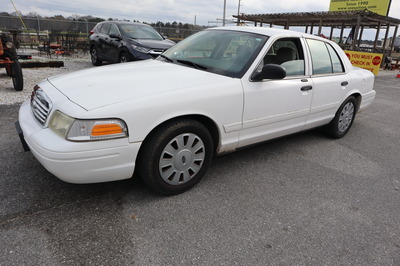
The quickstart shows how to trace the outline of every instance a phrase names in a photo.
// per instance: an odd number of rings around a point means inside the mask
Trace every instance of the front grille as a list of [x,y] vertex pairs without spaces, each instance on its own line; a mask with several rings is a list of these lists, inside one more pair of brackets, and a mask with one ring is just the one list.
[[151,53],[159,54],[163,53],[166,49],[152,49]]
[[47,119],[52,107],[52,103],[48,97],[41,89],[34,91],[31,100],[31,108],[34,115],[38,122],[44,125]]
[[156,58],[165,51],[167,50],[165,49],[153,49],[148,53],[154,58]]

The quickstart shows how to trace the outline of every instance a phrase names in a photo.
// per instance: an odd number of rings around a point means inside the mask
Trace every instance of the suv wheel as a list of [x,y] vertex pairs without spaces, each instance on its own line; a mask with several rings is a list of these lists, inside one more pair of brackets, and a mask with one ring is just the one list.
[[97,48],[94,45],[92,48],[91,46],[90,52],[92,64],[95,66],[99,66],[103,63],[101,62],[103,61],[99,60]]
[[125,52],[121,52],[120,56],[119,57],[119,61],[120,63],[124,63],[130,61],[129,58],[128,54]]

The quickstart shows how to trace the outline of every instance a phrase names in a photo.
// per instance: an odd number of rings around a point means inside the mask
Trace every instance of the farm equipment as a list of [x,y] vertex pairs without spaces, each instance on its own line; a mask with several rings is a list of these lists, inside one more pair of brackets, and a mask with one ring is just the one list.
[[14,89],[17,91],[23,91],[23,78],[21,65],[18,58],[15,47],[13,42],[9,40],[9,39],[5,33],[0,33],[0,67],[5,67],[7,75],[12,78]]

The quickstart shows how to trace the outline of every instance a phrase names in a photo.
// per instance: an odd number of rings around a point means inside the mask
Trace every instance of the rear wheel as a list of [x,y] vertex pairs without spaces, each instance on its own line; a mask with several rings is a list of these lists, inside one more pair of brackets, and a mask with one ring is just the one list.
[[194,120],[186,119],[181,119],[163,125],[156,130],[143,145],[138,162],[138,167],[139,173],[144,182],[157,192],[168,195],[178,194],[188,190],[200,181],[207,171],[211,163],[213,154],[213,141],[210,134],[204,125]]
[[328,135],[334,138],[341,138],[347,134],[353,124],[357,108],[357,102],[354,96],[349,96],[339,108],[333,120],[326,126],[326,130]]
[[91,47],[90,51],[92,64],[95,66],[99,66],[103,63],[101,62],[103,61],[99,60],[97,48],[94,46],[92,47]]

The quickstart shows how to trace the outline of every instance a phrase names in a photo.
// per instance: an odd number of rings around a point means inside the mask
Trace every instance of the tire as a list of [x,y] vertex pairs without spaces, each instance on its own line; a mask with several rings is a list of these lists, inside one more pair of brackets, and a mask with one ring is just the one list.
[[102,60],[99,60],[97,48],[94,45],[92,48],[91,46],[90,52],[92,64],[95,66],[99,66],[102,65]]
[[9,51],[5,51],[4,56],[8,58],[12,61],[13,61],[13,64],[7,64],[6,68],[6,72],[9,77],[12,78],[14,89],[17,91],[22,91],[23,89],[23,79],[22,68],[20,63],[17,58],[17,56]]
[[[13,73],[13,65],[7,64],[5,68],[6,68],[6,72],[8,76],[12,78],[14,74]],[[16,59],[18,59],[9,51],[4,51],[4,57],[9,58],[9,60],[14,61]]]
[[5,69],[6,67],[6,73],[9,77],[13,77],[13,73],[12,66],[7,67],[6,65]]
[[354,121],[357,109],[357,102],[355,97],[351,96],[345,100],[339,108],[333,120],[326,126],[326,130],[327,134],[333,138],[339,139],[346,135],[350,129]]
[[121,52],[119,58],[119,63],[123,63],[131,61],[129,59],[129,58],[128,54],[125,52]]
[[182,193],[188,190],[198,183],[206,173],[211,163],[214,151],[213,141],[211,135],[205,126],[197,121],[188,119],[179,119],[161,126],[155,130],[143,144],[137,163],[139,175],[147,185],[157,192],[166,195],[173,195]]
[[22,91],[23,89],[23,77],[21,65],[19,61],[17,60],[15,60],[12,67],[13,76],[12,77],[13,84],[16,91]]

